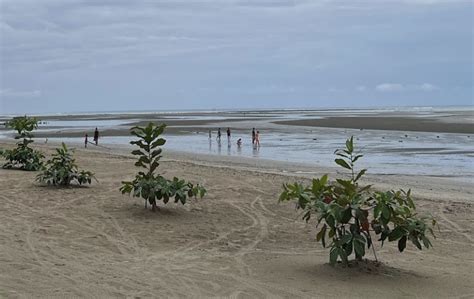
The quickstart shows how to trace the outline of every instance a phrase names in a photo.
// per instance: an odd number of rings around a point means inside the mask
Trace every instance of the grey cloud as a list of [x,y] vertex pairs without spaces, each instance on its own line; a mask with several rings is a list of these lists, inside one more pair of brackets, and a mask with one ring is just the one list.
[[406,85],[398,83],[383,83],[376,86],[374,90],[381,92],[391,92],[412,91],[418,91],[429,92],[439,90],[441,89],[437,86],[429,83],[417,84],[410,84]]
[[28,98],[37,97],[41,96],[41,90],[24,91],[8,89],[1,89],[0,92],[0,97],[5,98]]
[[[142,108],[186,108],[222,106],[239,103],[243,105],[308,106],[326,105],[323,100],[330,99],[337,105],[347,106],[358,101],[361,105],[382,102],[386,104],[413,103],[414,94],[428,91],[432,103],[442,103],[456,86],[455,96],[459,103],[469,102],[472,91],[472,53],[471,4],[460,1],[334,1],[251,1],[227,0],[197,1],[15,0],[1,0],[0,35],[0,85],[3,89],[43,91],[33,101],[48,103],[45,107],[86,110],[83,106],[65,105],[66,99],[96,109],[107,109],[111,103],[122,109],[128,109],[130,99]],[[10,103],[2,108],[14,112],[24,107]],[[397,86],[378,86],[395,82],[416,82]],[[405,92],[376,92],[398,88]]]
[[375,88],[375,90],[382,92],[397,92],[402,91],[406,88],[401,84],[395,83],[384,83],[377,85]]

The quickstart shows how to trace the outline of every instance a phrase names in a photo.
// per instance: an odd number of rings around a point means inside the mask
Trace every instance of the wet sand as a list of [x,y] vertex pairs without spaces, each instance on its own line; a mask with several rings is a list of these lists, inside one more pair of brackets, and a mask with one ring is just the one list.
[[[118,190],[122,180],[132,178],[135,171],[134,160],[123,150],[111,152],[96,148],[77,150],[76,155],[80,167],[94,171],[99,181],[90,187],[57,189],[40,186],[34,182],[35,173],[0,169],[0,251],[0,297],[201,297],[276,298],[394,298],[407,297],[430,298],[468,298],[474,294],[472,267],[474,256],[473,186],[431,177],[383,176],[368,177],[366,182],[382,188],[412,187],[420,213],[431,212],[441,223],[433,249],[420,252],[410,245],[403,254],[397,253],[396,244],[385,244],[383,248],[377,247],[378,257],[385,263],[379,267],[336,269],[328,266],[328,251],[315,241],[315,223],[305,224],[292,204],[278,204],[277,199],[283,183],[295,180],[307,181],[309,177],[335,170],[256,159],[199,155],[166,151],[161,168],[166,177],[175,175],[206,185],[209,195],[186,206],[167,204],[156,214],[144,209],[142,200],[122,196]],[[51,155],[53,147],[34,143],[35,147]],[[12,143],[0,142],[0,147],[10,147]]]
[[[64,115],[38,116],[38,118],[46,122],[55,121],[79,121],[84,120],[91,121],[124,120],[121,126],[107,127],[102,130],[108,136],[124,136],[128,135],[130,127],[137,125],[145,125],[151,121],[157,123],[166,123],[168,127],[167,131],[172,134],[179,134],[183,131],[190,132],[205,132],[209,129],[225,128],[229,126],[234,130],[246,130],[256,127],[268,131],[299,131],[301,126],[320,128],[329,128],[404,131],[409,132],[422,132],[445,133],[474,134],[474,111],[469,110],[463,111],[435,111],[427,113],[408,111],[404,112],[396,111],[369,111],[335,109],[331,110],[299,110],[291,111],[277,110],[255,111],[201,112],[163,113],[138,113],[104,114]],[[36,133],[38,137],[81,137],[85,134],[83,129],[77,130],[73,127],[58,128],[42,124],[40,128],[49,131]],[[5,131],[4,127],[0,125],[0,131]]]
[[360,116],[356,117],[331,117],[319,119],[310,119],[279,121],[273,122],[280,125],[293,126],[322,127],[335,128],[367,129],[372,130],[385,130],[417,132],[459,133],[470,134],[474,134],[474,118],[471,118],[471,122],[444,122],[440,119],[430,118],[398,117],[389,116],[381,117],[367,117]]

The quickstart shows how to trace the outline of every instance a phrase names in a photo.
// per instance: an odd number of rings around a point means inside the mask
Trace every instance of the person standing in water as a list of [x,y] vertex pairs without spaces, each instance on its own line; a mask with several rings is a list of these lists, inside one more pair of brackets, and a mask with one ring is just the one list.
[[255,130],[255,128],[253,128],[252,133],[252,144],[255,144],[256,135]]
[[99,137],[99,132],[97,127],[95,128],[94,137],[94,141],[97,147],[98,143]]
[[230,143],[231,137],[231,131],[229,127],[228,126],[227,133],[227,138],[229,143]]
[[260,147],[260,135],[259,131],[257,131],[255,137],[255,145],[258,147]]
[[217,137],[217,139],[220,143],[221,139],[221,130],[222,129],[218,128]]
[[212,132],[213,131],[209,130],[209,139],[213,138],[212,137]]
[[85,144],[85,148],[87,148],[88,140],[88,135],[86,132],[85,137],[85,141],[84,139]]

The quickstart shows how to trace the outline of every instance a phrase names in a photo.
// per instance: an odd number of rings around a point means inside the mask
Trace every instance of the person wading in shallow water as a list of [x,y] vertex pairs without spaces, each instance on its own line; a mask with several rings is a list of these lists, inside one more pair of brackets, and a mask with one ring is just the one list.
[[95,128],[94,137],[94,141],[97,147],[99,138],[99,133],[98,128]]
[[231,131],[229,127],[227,130],[227,138],[229,143],[230,143],[231,137]]
[[255,137],[255,145],[256,147],[260,147],[260,135],[259,131],[257,131]]
[[88,140],[88,135],[86,132],[85,137],[85,148],[87,148]]
[[255,130],[255,128],[253,128],[252,133],[252,144],[255,144],[256,135]]
[[222,141],[221,140],[221,130],[222,129],[218,128],[217,137],[218,142]]

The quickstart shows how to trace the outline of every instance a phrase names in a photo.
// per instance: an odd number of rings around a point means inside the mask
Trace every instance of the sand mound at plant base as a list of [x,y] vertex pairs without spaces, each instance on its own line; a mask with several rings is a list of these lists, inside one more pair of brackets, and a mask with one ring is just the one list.
[[363,261],[359,261],[351,260],[348,265],[339,262],[335,265],[326,264],[322,267],[325,267],[325,271],[334,271],[340,275],[358,276],[366,274],[369,275],[382,275],[394,277],[395,276],[411,276],[415,278],[422,278],[417,272],[409,271],[402,269],[393,267],[383,262],[365,259]]
[[[125,157],[80,150],[77,155],[79,165],[95,172],[100,183],[88,188],[72,188],[58,189],[41,187],[33,183],[36,173],[0,170],[0,297],[191,297],[230,296],[242,298],[275,297],[301,298],[308,297],[337,297],[390,298],[411,297],[438,298],[472,296],[474,281],[471,262],[474,258],[472,206],[465,202],[419,200],[419,211],[431,211],[440,220],[440,231],[433,243],[435,249],[420,252],[410,245],[403,254],[397,253],[396,244],[385,244],[383,248],[377,248],[378,257],[384,262],[378,266],[370,261],[346,268],[328,266],[328,251],[315,242],[314,224],[305,224],[291,204],[278,204],[277,199],[282,183],[295,178],[238,168],[214,167],[212,161],[200,161],[196,164],[175,160],[162,163],[166,177],[176,175],[205,185],[209,192],[206,198],[185,206],[171,204],[154,213],[144,209],[143,201],[122,196],[118,190],[122,180],[132,178],[134,173],[133,160]],[[436,188],[437,196],[452,200],[463,195],[449,186],[433,180],[432,185],[425,188]]]

